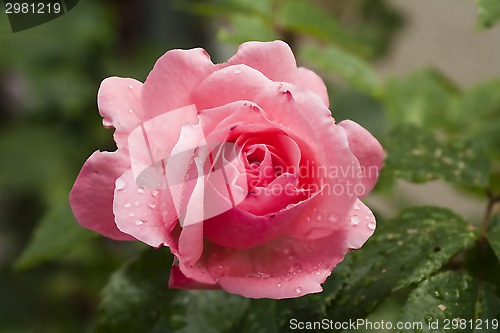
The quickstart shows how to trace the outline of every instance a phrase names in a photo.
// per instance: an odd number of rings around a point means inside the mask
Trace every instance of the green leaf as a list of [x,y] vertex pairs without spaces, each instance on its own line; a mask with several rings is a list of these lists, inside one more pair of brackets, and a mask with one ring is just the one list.
[[487,238],[491,247],[493,250],[498,259],[500,260],[500,215],[497,215],[492,218],[490,228],[487,234]]
[[488,150],[489,155],[494,158],[500,161],[500,93],[500,80],[496,79],[481,83],[466,91],[461,98],[455,100],[451,107],[455,125],[456,137],[462,137],[484,143]]
[[251,301],[250,305],[242,320],[234,327],[233,332],[246,333],[276,333],[283,332],[279,328],[279,324],[277,320],[278,317],[283,316],[283,313],[277,311],[277,307],[278,301],[269,299],[256,299]]
[[17,268],[23,269],[31,267],[49,260],[65,256],[70,251],[77,246],[92,239],[96,238],[98,234],[85,229],[78,224],[73,216],[71,209],[68,203],[66,203],[55,207],[44,216],[35,230],[32,238],[29,244],[15,264]]
[[371,51],[365,43],[360,43],[357,38],[339,23],[332,14],[325,9],[317,5],[310,1],[300,0],[285,0],[282,5],[275,15],[276,23],[281,29],[291,31],[300,34],[308,34],[321,40],[330,42],[350,50],[367,56]]
[[375,234],[362,249],[351,254],[353,256],[349,280],[344,280],[347,284],[333,300],[327,308],[328,318],[335,320],[357,319],[365,316],[373,311],[380,302],[392,292],[418,282],[436,272],[456,254],[473,244],[476,236],[471,227],[464,219],[449,210],[435,207],[417,207],[403,211],[399,216],[385,224],[380,223]]
[[479,29],[484,29],[489,28],[496,24],[500,19],[500,0],[476,0],[477,7],[478,11],[478,22],[477,24]]
[[450,143],[442,142],[425,128],[408,125],[398,127],[389,134],[383,146],[388,153],[382,173],[386,177],[398,177],[412,182],[419,183],[437,179],[442,179],[454,183],[480,188],[487,188],[489,180],[489,161],[483,149],[474,142],[466,142],[454,141]]
[[227,332],[242,317],[248,306],[249,300],[237,295],[232,295],[222,291],[187,291],[168,289],[169,270],[173,259],[171,254],[164,248],[159,249],[149,249],[114,273],[108,284],[103,291],[103,299],[98,311],[97,322],[93,332],[114,333],[112,332],[129,333],[143,332],[148,333],[183,332]]
[[340,77],[355,88],[363,92],[365,92],[373,96],[379,96],[381,92],[379,80],[376,74],[372,69],[365,61],[353,54],[333,46],[329,46],[321,49],[316,46],[311,45],[303,47],[300,51],[299,57],[305,60],[321,70],[325,71],[331,75]]
[[421,283],[409,296],[400,316],[400,322],[421,323],[421,327],[405,330],[409,333],[414,332],[425,333],[454,331],[452,332],[499,332],[492,327],[492,320],[500,317],[500,301],[496,298],[494,288],[486,284],[479,285],[476,281],[469,277],[455,272],[443,272]]
[[234,13],[236,14],[231,15],[229,19],[231,24],[230,27],[221,27],[217,34],[218,39],[222,41],[238,45],[249,40],[256,41],[270,41],[279,39],[279,37],[268,23],[260,17],[256,16]]
[[384,99],[388,116],[393,124],[412,124],[420,126],[437,126],[442,127],[447,125],[447,120],[454,113],[448,110],[451,102],[451,97],[458,92],[457,88],[445,77],[436,71],[431,69],[425,69],[413,73],[406,77],[393,79],[389,81],[384,90]]

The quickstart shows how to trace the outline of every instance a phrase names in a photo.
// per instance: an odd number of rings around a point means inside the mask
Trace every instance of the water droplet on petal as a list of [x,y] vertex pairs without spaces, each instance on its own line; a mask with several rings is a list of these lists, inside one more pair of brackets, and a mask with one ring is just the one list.
[[360,222],[360,220],[358,216],[353,216],[352,215],[351,220],[352,225],[358,225]]
[[157,190],[153,190],[151,193],[152,196],[155,197],[158,195],[159,191]]
[[124,206],[125,208],[129,208],[131,206],[130,202],[126,202]]
[[129,217],[134,217],[135,215],[135,213],[131,213],[130,212]]
[[315,275],[319,275],[318,276],[322,273],[320,271],[316,271],[315,274]]
[[135,206],[139,206],[140,205],[139,201],[135,201],[134,204]]
[[278,288],[282,287],[282,283],[279,282],[277,285]]
[[144,193],[144,188],[145,187],[142,186],[138,187],[137,191],[139,192],[137,193]]
[[368,228],[372,230],[375,230],[376,226],[376,224],[372,222],[368,224]]
[[141,220],[138,220],[134,223],[138,226],[143,224],[145,222]]
[[236,68],[235,70],[235,74],[237,74],[241,73],[241,68]]
[[113,123],[112,125],[112,122],[105,118],[104,118],[102,122],[104,127],[112,127]]
[[336,215],[335,214],[331,214],[329,217],[329,221],[332,222],[336,222],[338,219]]
[[117,190],[122,190],[126,185],[126,181],[122,178],[120,177],[116,179],[115,184]]
[[133,85],[129,85],[129,89],[133,90],[134,88],[134,86]]
[[296,291],[298,294],[302,292],[302,288],[301,287],[297,287],[296,290]]
[[356,210],[360,210],[360,207],[358,205],[354,205],[354,209]]
[[147,205],[149,206],[149,207],[153,209],[154,208],[156,207],[156,204],[152,203]]
[[317,218],[317,220],[321,221],[322,219],[322,215],[318,215]]
[[128,112],[131,114],[134,113],[134,109],[132,108],[130,109],[129,110]]

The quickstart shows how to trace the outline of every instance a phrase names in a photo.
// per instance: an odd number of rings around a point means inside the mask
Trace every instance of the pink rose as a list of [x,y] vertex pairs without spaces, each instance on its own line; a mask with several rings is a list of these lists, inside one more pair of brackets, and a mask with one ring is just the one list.
[[322,291],[321,285],[349,250],[360,248],[375,230],[375,219],[371,211],[360,201],[374,186],[382,163],[383,151],[376,139],[360,125],[348,120],[336,124],[331,116],[326,88],[321,78],[308,69],[296,66],[294,55],[286,43],[276,41],[266,43],[250,42],[241,45],[233,57],[223,64],[213,64],[204,49],[170,50],[158,60],[144,84],[133,79],[112,77],[103,80],[98,95],[98,104],[104,126],[115,128],[114,138],[118,149],[114,152],[95,152],[85,163],[70,194],[70,201],[74,214],[81,225],[116,240],[139,240],[154,247],[168,246],[176,258],[171,271],[169,286],[175,288],[221,288],[229,292],[253,298],[289,298]]

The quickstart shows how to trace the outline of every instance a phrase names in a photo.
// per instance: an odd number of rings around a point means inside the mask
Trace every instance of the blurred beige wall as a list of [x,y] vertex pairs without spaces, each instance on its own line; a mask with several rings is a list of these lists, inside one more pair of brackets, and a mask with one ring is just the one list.
[[475,0],[386,0],[390,4],[399,10],[407,19],[407,24],[398,35],[389,54],[376,67],[382,77],[403,75],[427,65],[435,67],[442,71],[461,87],[468,87],[484,80],[500,75],[500,24],[486,31],[479,31],[475,28],[477,16]]

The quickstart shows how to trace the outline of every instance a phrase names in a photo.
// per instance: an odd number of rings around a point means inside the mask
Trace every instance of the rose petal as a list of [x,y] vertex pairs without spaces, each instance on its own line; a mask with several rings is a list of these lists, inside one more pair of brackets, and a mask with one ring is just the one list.
[[330,274],[332,269],[343,259],[347,251],[345,244],[345,231],[339,231],[333,235],[313,241],[299,240],[283,237],[256,248],[245,250],[230,250],[220,247],[214,247],[209,262],[209,269],[216,279],[219,285],[226,291],[251,298],[269,298],[278,299],[299,297],[303,295],[322,291],[321,285]]
[[100,114],[103,116],[103,123],[105,127],[112,127],[116,128],[114,138],[118,148],[127,151],[128,149],[127,139],[130,133],[134,129],[140,124],[145,117],[141,103],[140,96],[142,90],[143,84],[133,79],[127,78],[111,77],[103,80],[98,92],[98,106]]
[[379,172],[382,167],[384,153],[381,145],[372,135],[372,134],[358,124],[350,120],[344,120],[337,125],[344,127],[349,144],[351,150],[358,160],[360,164],[363,176],[362,177],[362,182],[365,189],[364,193],[359,197],[362,198],[368,194],[376,184],[379,174]]
[[70,204],[77,221],[84,227],[116,240],[134,240],[134,237],[120,231],[115,224],[115,217],[113,214],[113,199],[116,179],[129,167],[128,157],[121,152],[103,152],[95,151],[88,159],[82,168],[74,184],[69,197]]
[[[345,225],[327,237],[311,240],[301,240],[284,237],[280,238],[256,248],[248,249],[230,249],[214,246],[207,262],[209,270],[222,288],[229,292],[252,298],[269,298],[278,299],[299,297],[303,295],[322,291],[321,285],[350,249],[358,249],[373,234],[375,221],[372,212],[358,200],[345,222],[340,224]],[[353,224],[349,222],[354,218],[360,219],[359,223]]]
[[271,80],[276,81],[281,81],[293,83],[296,79],[296,72],[297,68],[295,58],[291,49],[285,42],[277,40],[270,42],[247,42],[240,45],[236,54],[226,62],[230,65],[245,64],[261,72]]
[[238,206],[233,209],[207,220],[203,222],[204,228],[204,236],[213,242],[222,246],[237,249],[242,249],[254,247],[270,241],[282,234],[285,229],[292,223],[307,205],[308,203],[304,201],[303,205],[299,205],[267,215],[260,216],[254,215],[242,209]]
[[376,228],[376,221],[374,216],[370,209],[362,202],[358,199],[349,212],[349,217],[343,222],[343,228],[347,230],[346,244],[351,249],[360,249],[366,241],[372,236]]
[[296,82],[291,82],[296,84],[300,88],[313,92],[319,96],[327,107],[329,107],[329,98],[325,84],[321,77],[314,72],[308,69],[300,66],[297,70],[297,77]]
[[211,289],[213,290],[221,288],[218,285],[214,284],[201,283],[192,279],[187,277],[176,264],[171,268],[170,272],[168,284],[169,288],[181,289],[204,290]]
[[235,101],[244,100],[248,101],[253,99],[255,95],[261,91],[262,87],[267,85],[272,82],[260,72],[252,68],[245,65],[236,65],[221,69],[213,73],[203,80],[193,91],[192,101],[196,104],[198,110],[202,110],[221,106]]
[[[177,216],[172,202],[167,203],[168,196],[160,195],[158,190],[143,187],[136,184],[132,171],[129,169],[121,175],[117,182],[117,186],[114,193],[113,211],[115,215],[116,225],[123,232],[132,235],[137,239],[151,246],[156,247],[163,245],[169,246],[175,242],[170,234],[176,221]],[[160,196],[163,201],[160,206]]]
[[165,188],[164,180],[165,166],[169,159],[175,159],[178,157],[171,155],[172,151],[180,136],[182,126],[186,124],[195,124],[198,122],[197,111],[194,105],[189,105],[163,114],[153,118],[143,123],[132,131],[128,139],[130,160],[135,179],[139,181],[139,184],[151,188]]
[[205,50],[198,48],[189,50],[181,50],[177,49],[169,51],[158,59],[146,80],[142,92],[142,102],[149,119],[175,109],[191,104],[191,94],[197,85],[217,68],[211,61],[209,56]]

